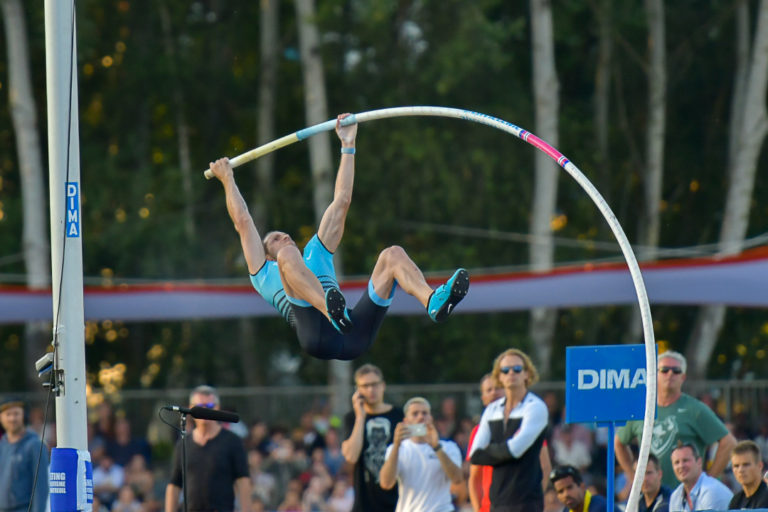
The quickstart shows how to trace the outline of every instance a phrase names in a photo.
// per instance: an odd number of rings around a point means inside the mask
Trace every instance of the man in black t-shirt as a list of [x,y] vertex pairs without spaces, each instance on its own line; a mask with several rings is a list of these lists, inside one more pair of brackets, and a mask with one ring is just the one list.
[[731,455],[731,462],[734,476],[743,489],[735,494],[729,504],[729,509],[757,509],[768,508],[768,487],[762,478],[763,463],[760,448],[756,443],[750,440],[746,440],[738,443],[734,448]]
[[[192,512],[205,512],[209,511],[230,512],[234,510],[235,494],[238,500],[240,512],[251,512],[251,484],[245,449],[241,439],[230,431],[223,429],[217,421],[195,419],[191,439],[186,441],[186,479],[184,483],[187,489],[188,510]],[[182,485],[181,440],[177,443],[174,455],[170,481],[166,488],[165,503],[165,512],[177,512]],[[215,389],[209,386],[197,386],[190,395],[190,407],[205,407],[219,409],[219,397]]]
[[387,446],[393,441],[394,427],[405,418],[401,408],[385,403],[383,399],[385,384],[381,370],[374,365],[365,364],[354,373],[356,390],[352,398],[353,411],[346,416],[345,421],[349,436],[342,444],[342,454],[349,463],[354,464],[354,482],[355,500],[352,512],[391,512],[395,510],[398,498],[397,486],[390,490],[383,490],[379,484],[379,472],[384,461]]

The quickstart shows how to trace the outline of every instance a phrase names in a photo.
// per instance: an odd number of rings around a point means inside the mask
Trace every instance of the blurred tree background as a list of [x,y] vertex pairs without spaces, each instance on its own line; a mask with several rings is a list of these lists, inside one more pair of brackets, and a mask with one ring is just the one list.
[[[219,184],[203,180],[199,173],[217,156],[239,154],[257,145],[258,87],[263,65],[259,39],[260,1],[80,0],[77,9],[84,270],[87,285],[158,280],[232,280],[247,284],[247,271]],[[461,265],[479,274],[502,267],[528,268],[528,243],[508,241],[493,233],[528,233],[532,203],[534,151],[531,147],[488,127],[438,118],[399,118],[360,126],[355,193],[343,243],[345,276],[368,275],[381,248],[401,244],[427,273],[442,273]],[[530,14],[527,3],[498,0],[325,0],[316,7],[330,113],[357,112],[392,106],[421,105],[451,106],[487,113],[534,130]],[[639,243],[642,227],[647,91],[648,30],[642,8],[631,2],[563,2],[553,6],[555,55],[560,86],[559,149],[584,171],[611,204],[631,241]],[[728,189],[728,127],[736,69],[736,5],[744,4],[754,16],[757,2],[689,1],[666,2],[667,114],[659,240],[661,248],[717,243]],[[293,332],[280,318],[145,323],[89,322],[86,331],[88,380],[95,389],[184,387],[205,381],[220,386],[326,383],[327,364],[302,354]],[[382,367],[390,382],[474,382],[487,370],[494,355],[512,345],[531,352],[528,312],[459,315],[437,327],[426,317],[389,317],[370,353],[355,364],[370,361]],[[253,162],[236,172],[247,203],[265,208],[265,226],[292,232],[301,246],[315,231],[307,144],[296,144],[274,154],[273,192],[264,189]],[[768,317],[763,309],[731,308],[705,375],[710,378],[768,377]],[[10,109],[0,110],[0,281],[9,284],[24,282],[20,181]],[[280,1],[275,69],[274,127],[277,137],[304,127],[304,94],[294,4]],[[618,306],[558,311],[549,377],[564,378],[564,346],[638,341],[629,329],[635,307]],[[583,241],[582,246],[555,246],[555,263],[618,257],[588,242],[613,240],[596,208],[574,181],[561,179],[552,227],[557,237]],[[41,139],[45,141],[45,65],[43,1],[24,3]],[[25,390],[24,326],[0,326],[0,390]],[[655,335],[666,347],[687,351],[698,307],[654,306]],[[612,55],[608,75],[607,160],[598,146],[594,108],[601,33],[598,19],[608,19]],[[768,231],[768,185],[761,156],[749,211],[747,239]],[[487,237],[451,232],[452,226],[486,229]],[[4,51],[0,56],[2,91],[7,89],[8,62]],[[183,159],[191,161],[191,181]]]

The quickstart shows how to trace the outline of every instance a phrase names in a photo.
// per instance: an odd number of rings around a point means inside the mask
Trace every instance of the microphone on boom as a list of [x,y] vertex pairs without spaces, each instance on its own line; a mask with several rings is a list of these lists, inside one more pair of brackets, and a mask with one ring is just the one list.
[[212,409],[204,407],[196,406],[189,408],[173,405],[165,405],[163,409],[191,415],[193,418],[207,420],[219,421],[233,423],[241,421],[238,415],[234,413]]

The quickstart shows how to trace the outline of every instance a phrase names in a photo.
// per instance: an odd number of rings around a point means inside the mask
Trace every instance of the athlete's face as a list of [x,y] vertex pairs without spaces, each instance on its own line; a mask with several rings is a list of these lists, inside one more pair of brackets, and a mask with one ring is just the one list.
[[750,488],[759,485],[762,474],[763,465],[762,461],[758,461],[752,452],[746,452],[748,453],[732,454],[731,460],[734,477],[743,487]]
[[359,376],[356,381],[356,386],[359,394],[364,400],[368,406],[375,406],[383,402],[383,397],[385,389],[385,384],[382,378],[375,373],[366,373]]
[[297,246],[288,233],[281,232],[279,231],[273,231],[264,236],[264,242],[265,252],[268,259],[275,260],[277,259],[277,255],[281,249],[287,246]]
[[481,384],[481,400],[484,406],[486,406],[492,402],[503,396],[503,389],[496,387],[496,386],[492,377],[488,377],[483,380]]

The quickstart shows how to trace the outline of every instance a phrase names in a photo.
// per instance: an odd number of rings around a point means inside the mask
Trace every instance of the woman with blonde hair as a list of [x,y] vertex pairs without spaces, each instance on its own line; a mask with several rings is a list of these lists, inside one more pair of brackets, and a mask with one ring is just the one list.
[[543,510],[542,473],[539,456],[546,433],[548,421],[548,410],[542,399],[528,389],[539,380],[538,372],[529,356],[519,349],[512,348],[503,352],[495,359],[491,375],[493,379],[504,391],[504,396],[488,405],[483,413],[470,454],[471,464],[494,466],[489,494],[492,510],[507,512],[538,512]]

